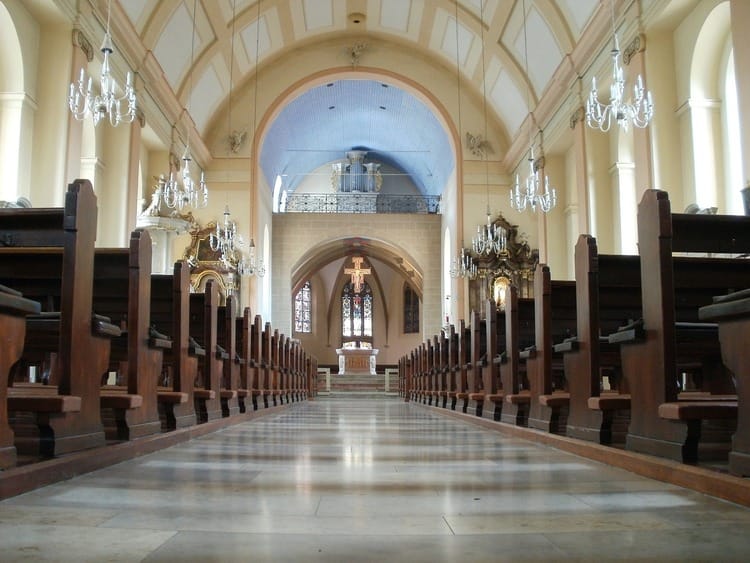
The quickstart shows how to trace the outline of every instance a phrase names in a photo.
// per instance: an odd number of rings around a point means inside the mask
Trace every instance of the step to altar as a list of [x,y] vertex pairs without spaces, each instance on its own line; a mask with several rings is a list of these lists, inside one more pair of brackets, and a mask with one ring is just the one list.
[[333,374],[329,376],[328,385],[324,376],[319,379],[319,392],[342,393],[386,393],[386,376],[382,374],[371,375],[367,374],[349,374],[335,375]]

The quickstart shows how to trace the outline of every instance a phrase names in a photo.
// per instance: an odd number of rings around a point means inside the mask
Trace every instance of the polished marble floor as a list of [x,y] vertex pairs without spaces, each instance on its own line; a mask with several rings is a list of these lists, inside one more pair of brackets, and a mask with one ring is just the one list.
[[431,562],[580,560],[675,561],[750,561],[750,510],[549,448],[515,439],[391,399],[327,399],[323,398],[152,454],[0,502],[0,561],[326,561]]

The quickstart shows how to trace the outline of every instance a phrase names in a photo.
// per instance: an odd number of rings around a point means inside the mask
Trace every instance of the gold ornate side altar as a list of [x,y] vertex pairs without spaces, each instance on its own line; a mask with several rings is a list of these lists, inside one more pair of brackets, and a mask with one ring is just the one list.
[[504,308],[505,288],[509,286],[517,287],[519,298],[533,298],[534,278],[534,273],[539,260],[538,249],[530,249],[525,234],[518,235],[518,225],[513,225],[500,214],[493,222],[499,227],[504,228],[507,234],[507,242],[506,249],[498,256],[478,256],[472,252],[472,257],[477,266],[477,277],[469,281],[469,302],[471,310],[480,311],[484,317],[484,308],[482,304],[488,299],[494,300],[498,308]]

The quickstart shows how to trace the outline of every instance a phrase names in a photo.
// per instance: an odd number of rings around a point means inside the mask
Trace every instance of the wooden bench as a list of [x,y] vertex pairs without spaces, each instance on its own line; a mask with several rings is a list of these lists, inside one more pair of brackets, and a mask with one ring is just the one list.
[[750,385],[745,380],[750,374],[750,350],[747,346],[750,342],[750,290],[746,289],[728,295],[714,297],[713,303],[700,308],[699,317],[702,321],[717,322],[723,363],[733,373],[737,394],[737,428],[732,440],[732,448],[729,454],[729,472],[741,476],[750,476]]
[[467,373],[467,384],[468,400],[465,413],[481,417],[485,398],[485,392],[483,386],[483,372],[487,365],[487,329],[485,319],[480,318],[480,312],[472,310],[470,316],[470,326],[471,366]]
[[529,391],[529,387],[526,362],[535,355],[533,347],[534,339],[534,300],[527,298],[519,298],[516,287],[510,286],[506,292],[505,316],[506,360],[501,366],[501,374],[502,386],[505,397],[500,421],[519,426],[527,426],[531,399]]
[[448,336],[445,330],[441,330],[440,334],[437,338],[438,360],[437,383],[436,388],[436,406],[443,408],[447,408],[447,399],[448,379],[450,370],[449,359],[449,349]]
[[561,355],[554,352],[553,343],[563,341],[573,335],[576,329],[576,282],[552,280],[549,268],[546,264],[538,264],[534,275],[534,299],[535,337],[534,354],[527,362],[530,402],[528,421],[528,427],[565,435],[570,398],[564,374]]
[[445,408],[455,410],[456,406],[456,390],[459,384],[458,379],[460,371],[458,348],[458,336],[456,332],[455,326],[451,323],[447,337],[447,361],[446,384],[446,395]]
[[266,407],[276,406],[278,397],[274,392],[274,374],[272,350],[273,340],[273,332],[270,322],[265,322],[262,334],[262,357],[261,368],[263,372],[262,380],[263,384],[264,401]]
[[[687,462],[698,462],[700,442],[708,442],[713,451],[720,441],[721,431],[728,438],[734,430],[731,425],[712,422],[710,426],[713,436],[707,436],[704,421],[736,417],[737,401],[727,401],[725,395],[734,391],[730,376],[721,363],[717,328],[713,326],[698,323],[698,307],[711,303],[712,297],[746,287],[750,281],[750,259],[675,257],[674,253],[746,253],[750,251],[750,217],[672,214],[667,193],[659,190],[646,190],[638,208],[639,251],[641,264],[644,340],[622,345],[623,374],[629,383],[631,395],[631,417],[626,443],[627,449]],[[697,389],[716,396],[714,400],[680,401],[680,372],[693,371],[700,380]]]
[[171,348],[164,351],[163,368],[157,391],[158,405],[163,432],[192,426],[197,423],[193,393],[193,389],[198,371],[198,356],[189,353],[190,345],[189,331],[190,323],[190,271],[186,261],[180,260],[173,265],[173,274],[151,274],[151,327],[154,332],[168,336],[171,342]]
[[190,335],[192,339],[188,352],[198,358],[198,372],[193,391],[195,409],[198,423],[204,423],[222,417],[220,392],[223,373],[223,364],[227,357],[227,353],[217,348],[217,320],[219,301],[218,291],[213,280],[209,280],[206,284],[204,293],[190,293]]
[[469,372],[472,368],[471,359],[471,328],[465,325],[465,319],[459,320],[458,343],[458,372],[456,375],[456,399],[454,409],[466,413],[468,404],[468,376]]
[[[638,256],[599,254],[595,237],[581,234],[575,248],[576,308],[576,328],[575,337],[558,342],[554,346],[555,351],[563,354],[563,362],[570,400],[566,432],[568,436],[604,444],[624,443],[629,418],[630,398],[626,381],[622,376],[619,344],[609,342],[608,334],[615,333],[639,338],[642,332],[638,324],[629,322],[642,316],[640,260]],[[617,328],[629,326],[624,331]]]
[[486,335],[486,356],[488,360],[483,373],[483,388],[485,392],[484,402],[482,410],[482,416],[491,420],[500,421],[505,396],[503,391],[501,377],[501,366],[506,361],[505,311],[498,310],[494,301],[488,299],[485,303]]
[[27,297],[40,302],[43,313],[27,318],[25,345],[22,360],[23,366],[36,366],[44,371],[44,383],[31,383],[19,368],[8,392],[8,412],[16,434],[15,442],[19,453],[49,457],[104,445],[105,437],[100,416],[100,379],[109,364],[111,338],[119,336],[120,330],[106,319],[95,316],[92,308],[94,250],[97,216],[96,199],[90,181],[77,180],[68,186],[64,208],[0,209],[0,230],[3,234],[0,256],[0,280],[9,285],[21,289]]
[[21,293],[0,284],[0,469],[5,469],[15,466],[17,459],[16,450],[14,444],[14,435],[8,421],[7,398],[8,381],[11,367],[20,359],[23,352],[26,329],[26,315],[37,314],[41,311],[41,305],[37,302],[24,298]]
[[253,410],[257,410],[257,403],[253,391],[257,361],[253,357],[252,334],[252,316],[250,307],[245,307],[242,316],[236,318],[236,341],[237,353],[240,359],[239,366],[240,370],[239,375],[239,388],[245,390],[245,396],[243,401],[245,413]]
[[95,310],[111,319],[113,323],[121,327],[123,334],[118,338],[112,339],[109,371],[117,374],[117,380],[112,384],[106,384],[107,374],[102,374],[104,378],[100,399],[103,421],[107,438],[111,440],[129,440],[161,432],[161,424],[158,409],[157,388],[163,362],[163,351],[171,348],[171,340],[161,337],[155,337],[150,334],[151,274],[151,238],[146,231],[135,230],[131,235],[129,248],[117,249],[97,249],[95,255],[93,301]]
[[246,388],[240,388],[240,380],[241,360],[237,348],[237,301],[235,296],[229,294],[226,298],[225,304],[217,307],[217,345],[226,353],[221,380],[220,400],[223,417],[232,416],[245,411],[245,399],[248,395]]

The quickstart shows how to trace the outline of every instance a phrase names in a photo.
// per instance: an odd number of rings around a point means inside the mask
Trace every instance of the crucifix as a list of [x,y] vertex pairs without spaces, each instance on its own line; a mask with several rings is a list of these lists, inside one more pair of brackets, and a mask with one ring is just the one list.
[[361,268],[361,265],[365,258],[360,257],[352,257],[352,262],[355,268],[345,268],[344,273],[347,275],[351,275],[351,283],[353,284],[355,293],[360,293],[364,279],[364,275],[372,273],[370,268]]

